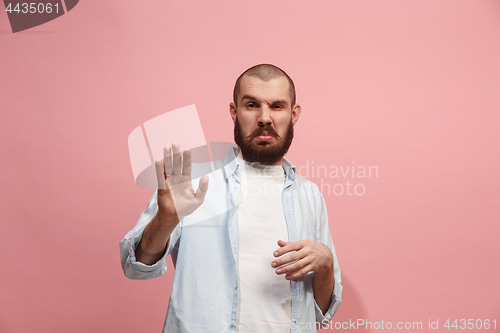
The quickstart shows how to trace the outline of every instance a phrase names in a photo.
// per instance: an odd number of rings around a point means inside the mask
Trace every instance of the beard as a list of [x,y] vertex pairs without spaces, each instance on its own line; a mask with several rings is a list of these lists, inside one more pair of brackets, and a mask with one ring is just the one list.
[[[250,162],[258,162],[265,165],[272,165],[281,160],[288,150],[292,142],[294,133],[293,132],[293,126],[291,118],[289,124],[289,125],[283,137],[279,136],[272,126],[268,125],[260,127],[250,134],[248,137],[244,138],[242,134],[240,125],[237,118],[236,118],[234,130],[234,138],[235,142],[240,148],[244,159]],[[266,141],[262,141],[257,144],[253,144],[253,139],[262,134],[264,131],[275,137],[276,142],[270,143]]]

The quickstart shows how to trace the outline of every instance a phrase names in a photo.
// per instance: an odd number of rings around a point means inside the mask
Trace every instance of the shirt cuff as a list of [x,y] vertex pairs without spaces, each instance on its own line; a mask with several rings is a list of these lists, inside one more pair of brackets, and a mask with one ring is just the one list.
[[[138,276],[136,278],[143,279],[148,279],[160,276],[166,271],[166,258],[168,254],[168,251],[165,251],[164,255],[155,263],[151,265],[147,265],[141,262],[136,260],[136,250],[139,243],[142,238],[143,233],[146,225],[139,225],[141,226],[134,227],[134,229],[130,231],[129,239],[129,243],[127,263]],[[166,245],[166,249],[168,249],[170,244],[170,237]]]

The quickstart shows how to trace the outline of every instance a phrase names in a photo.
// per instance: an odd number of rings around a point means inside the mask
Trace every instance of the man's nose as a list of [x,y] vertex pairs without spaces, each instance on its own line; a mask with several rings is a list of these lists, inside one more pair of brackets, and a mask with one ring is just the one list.
[[271,111],[269,107],[266,105],[265,105],[261,107],[259,115],[258,120],[259,125],[264,126],[272,123],[271,115]]

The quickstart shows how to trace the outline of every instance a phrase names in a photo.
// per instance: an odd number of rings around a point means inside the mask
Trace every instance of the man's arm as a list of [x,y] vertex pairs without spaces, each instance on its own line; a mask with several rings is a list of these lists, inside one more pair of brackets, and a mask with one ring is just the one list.
[[334,273],[333,266],[333,256],[331,262],[331,267],[324,271],[315,271],[312,278],[313,288],[314,297],[316,302],[321,310],[323,315],[327,312],[331,303],[333,291],[335,283]]
[[168,242],[169,238],[179,221],[177,217],[178,216],[170,217],[170,219],[164,220],[157,214],[145,228],[141,239],[136,249],[136,260],[147,265],[152,265],[162,258],[166,250],[166,246]]

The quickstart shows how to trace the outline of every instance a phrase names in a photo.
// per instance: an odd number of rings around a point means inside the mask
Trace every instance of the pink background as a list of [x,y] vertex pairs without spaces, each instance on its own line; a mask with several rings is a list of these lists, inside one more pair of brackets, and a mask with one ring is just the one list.
[[2,256],[0,294],[0,332],[161,332],[174,270],[162,277],[148,282],[127,280],[120,269],[118,244],[146,206],[153,191],[135,186],[128,154],[127,139],[131,131],[144,122],[170,110],[196,103],[207,142],[232,140],[233,125],[228,110],[235,78],[246,68],[264,62],[279,65],[295,80],[303,111],[296,128],[296,136],[288,157],[295,165],[338,166],[378,166],[378,178],[309,178],[317,183],[364,183],[365,195],[326,195],[331,227],[343,277],[344,301],[333,321],[365,319],[375,322],[421,321],[426,329],[429,320],[439,319],[440,332],[446,319],[487,319],[500,321],[499,201],[500,137],[500,2],[496,0],[346,1],[191,1],[163,1],[86,0],[55,21],[12,35],[5,11],[0,11],[0,71],[1,145],[0,250]]

